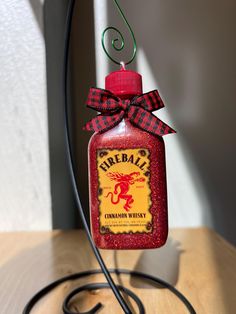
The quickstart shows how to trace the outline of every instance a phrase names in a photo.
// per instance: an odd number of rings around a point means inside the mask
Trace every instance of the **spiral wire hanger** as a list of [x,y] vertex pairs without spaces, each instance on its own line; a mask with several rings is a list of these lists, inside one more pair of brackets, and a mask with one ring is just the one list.
[[[81,202],[79,192],[77,186],[77,182],[75,174],[75,165],[72,153],[72,148],[69,124],[68,91],[68,81],[69,49],[70,44],[73,13],[76,0],[69,0],[65,31],[64,57],[63,66],[63,84],[64,106],[64,118],[65,140],[68,165],[72,185],[76,203],[89,243],[100,267],[101,268],[77,273],[63,277],[53,282],[36,293],[27,303],[22,313],[25,314],[30,314],[36,303],[42,298],[56,287],[64,282],[76,280],[86,277],[92,276],[96,274],[103,274],[108,282],[102,283],[90,283],[79,287],[70,292],[63,302],[62,308],[64,314],[95,314],[99,312],[103,305],[100,302],[91,309],[85,312],[81,312],[75,313],[70,310],[70,300],[83,291],[91,291],[101,289],[111,289],[125,314],[144,314],[146,313],[144,305],[138,296],[128,288],[116,284],[111,276],[111,274],[121,275],[119,274],[127,275],[145,280],[154,286],[158,285],[169,290],[173,294],[183,303],[190,314],[196,314],[195,310],[185,296],[179,292],[176,288],[159,278],[141,272],[122,269],[108,269],[104,262],[100,253],[93,241]],[[134,51],[131,59],[124,64],[128,64],[132,62],[136,54],[136,42],[132,30],[127,21],[117,1],[113,0],[122,16],[129,28],[134,39]],[[138,309],[138,313],[133,313],[124,298],[121,292],[129,296],[136,304]],[[111,60],[117,64],[121,63],[115,60],[105,51],[106,53]],[[109,29],[117,29],[113,27],[108,27],[103,33],[102,38],[104,38],[104,33]],[[118,39],[113,40],[114,46]],[[159,313],[158,309],[155,310],[155,314]],[[117,30],[121,37],[123,38],[122,34]],[[122,45],[120,46],[124,47],[124,40]],[[48,313],[50,313],[50,309],[48,309]],[[109,312],[112,314],[117,314],[115,313]]]
[[112,40],[112,45],[113,49],[119,52],[123,50],[125,47],[125,42],[123,34],[116,27],[112,26],[106,27],[102,34],[102,47],[108,58],[116,64],[120,64],[124,67],[132,62],[136,56],[137,50],[137,46],[135,36],[133,31],[124,14],[117,0],[113,0],[117,8],[120,15],[128,29],[132,37],[133,45],[133,50],[132,57],[127,61],[126,62],[117,60],[112,57],[106,48],[105,41],[105,36],[107,32],[113,30],[120,36],[113,39]]

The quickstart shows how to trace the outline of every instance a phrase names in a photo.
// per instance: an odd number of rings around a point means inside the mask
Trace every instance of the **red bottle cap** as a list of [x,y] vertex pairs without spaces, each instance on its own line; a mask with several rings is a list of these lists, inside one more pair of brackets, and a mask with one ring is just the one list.
[[142,76],[138,73],[134,71],[128,70],[126,70],[123,66],[119,71],[111,72],[105,79],[105,88],[110,91],[114,94],[118,96],[127,95],[127,96],[138,95],[142,94]]

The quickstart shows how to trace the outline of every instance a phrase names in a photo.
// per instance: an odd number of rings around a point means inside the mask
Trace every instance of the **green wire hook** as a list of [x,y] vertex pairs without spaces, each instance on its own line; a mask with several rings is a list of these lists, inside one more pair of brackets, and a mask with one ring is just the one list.
[[[102,46],[104,51],[110,60],[117,64],[121,65],[121,61],[118,61],[111,56],[105,46],[105,36],[106,32],[110,30],[113,30],[121,37],[119,38],[112,39],[112,47],[117,51],[121,51],[124,49],[125,45],[125,41],[123,36],[121,32],[116,28],[112,26],[110,26],[105,29],[102,34]],[[137,51],[137,46],[135,37],[131,27],[128,22],[117,1],[118,0],[113,0],[117,7],[120,14],[122,18],[129,30],[132,36],[133,42],[133,54],[130,60],[126,62],[124,62],[124,65],[127,65],[131,63],[134,59],[136,55]]]

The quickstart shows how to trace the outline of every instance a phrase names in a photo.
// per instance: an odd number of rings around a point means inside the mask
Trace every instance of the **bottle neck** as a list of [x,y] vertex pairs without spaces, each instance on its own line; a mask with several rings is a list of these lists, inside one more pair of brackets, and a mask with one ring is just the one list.
[[136,96],[138,95],[130,94],[125,94],[124,95],[120,95],[116,96],[123,100],[127,99],[131,100]]
[[134,71],[128,70],[121,68],[120,70],[113,72],[111,72],[107,77],[106,75],[105,84],[105,89],[109,90],[113,93],[118,96],[122,94],[123,100],[124,98],[128,99],[131,95],[141,94],[142,92],[142,78],[140,74]]

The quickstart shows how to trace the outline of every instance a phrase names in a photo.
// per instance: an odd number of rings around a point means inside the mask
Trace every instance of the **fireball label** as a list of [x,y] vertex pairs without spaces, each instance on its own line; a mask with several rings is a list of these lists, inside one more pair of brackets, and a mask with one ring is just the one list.
[[97,150],[98,189],[100,234],[112,233],[114,234],[127,233],[152,233],[152,215],[150,212],[151,204],[150,173],[150,153],[148,149],[144,148],[137,148],[133,149],[101,149]]

